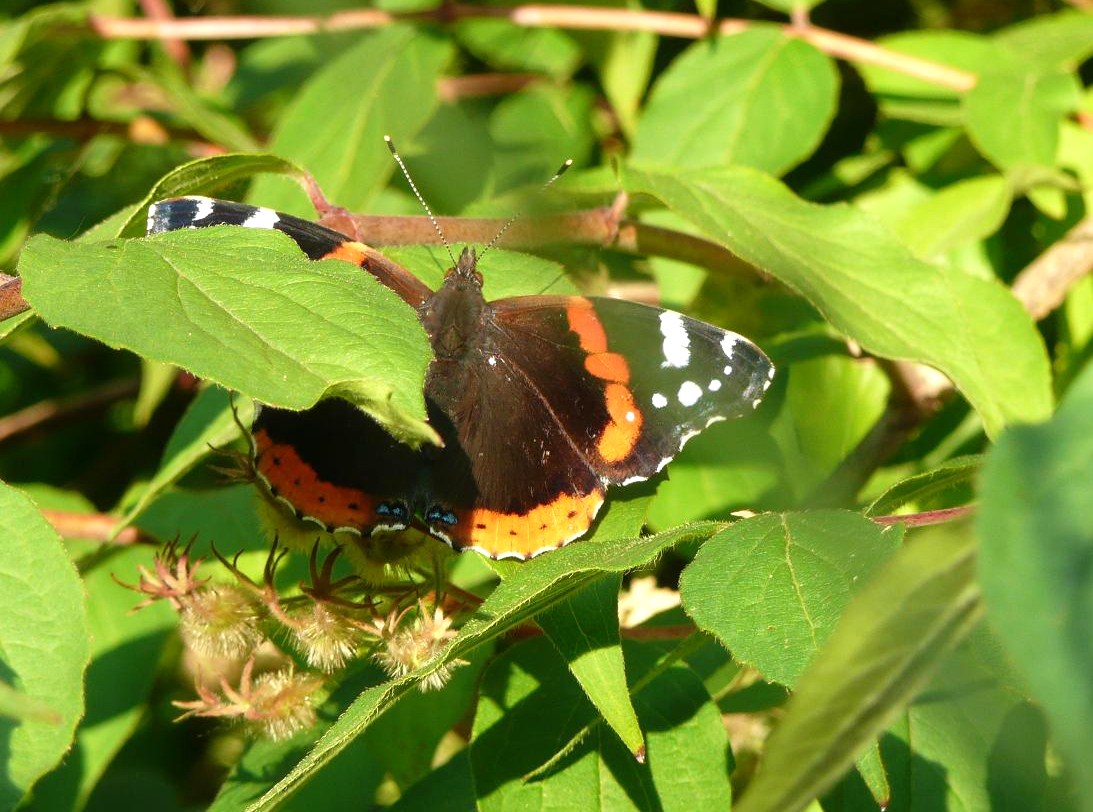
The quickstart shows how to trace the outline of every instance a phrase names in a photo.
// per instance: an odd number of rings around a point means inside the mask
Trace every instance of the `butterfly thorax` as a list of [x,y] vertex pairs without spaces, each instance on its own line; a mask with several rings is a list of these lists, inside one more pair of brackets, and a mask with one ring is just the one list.
[[419,312],[420,319],[430,339],[433,351],[438,360],[459,360],[478,349],[483,333],[483,327],[492,315],[492,310],[483,297],[481,275],[476,268],[476,258],[473,250],[466,248],[462,253],[456,266],[449,270],[440,289],[423,303]]

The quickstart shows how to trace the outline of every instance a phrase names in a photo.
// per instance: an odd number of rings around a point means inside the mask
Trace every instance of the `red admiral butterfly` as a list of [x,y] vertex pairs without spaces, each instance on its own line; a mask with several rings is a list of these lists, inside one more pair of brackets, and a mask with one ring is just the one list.
[[148,233],[225,224],[278,230],[290,236],[311,259],[337,258],[357,264],[392,289],[416,311],[435,351],[424,389],[429,420],[445,444],[416,451],[394,440],[383,428],[347,402],[331,398],[302,413],[263,407],[254,423],[255,469],[270,493],[297,514],[333,532],[347,530],[367,536],[377,531],[406,529],[417,517],[428,533],[457,549],[471,549],[495,558],[529,558],[565,545],[586,533],[602,505],[606,486],[640,482],[660,472],[690,438],[715,421],[741,416],[755,408],[772,381],[775,369],[762,351],[746,338],[671,311],[611,298],[539,295],[485,301],[474,250],[465,249],[437,292],[391,261],[379,264],[366,257],[361,244],[321,225],[267,209],[202,197],[184,197],[153,203],[148,214]]

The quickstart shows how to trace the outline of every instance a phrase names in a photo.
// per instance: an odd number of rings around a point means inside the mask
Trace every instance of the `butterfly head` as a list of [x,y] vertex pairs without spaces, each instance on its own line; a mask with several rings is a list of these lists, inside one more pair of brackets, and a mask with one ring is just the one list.
[[448,270],[445,280],[445,284],[460,287],[472,286],[480,290],[483,282],[483,278],[477,267],[478,258],[473,248],[465,247],[462,252],[456,264]]

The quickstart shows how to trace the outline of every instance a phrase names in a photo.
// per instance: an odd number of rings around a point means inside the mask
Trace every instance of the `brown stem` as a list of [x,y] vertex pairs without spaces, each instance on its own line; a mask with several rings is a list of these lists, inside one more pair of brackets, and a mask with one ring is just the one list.
[[63,538],[76,539],[89,539],[121,546],[137,544],[158,544],[156,540],[146,534],[138,528],[133,526],[127,527],[115,535],[112,534],[119,521],[117,516],[106,514],[88,514],[55,510],[42,510],[44,517]]
[[878,516],[871,519],[874,523],[884,526],[889,526],[897,524],[904,524],[909,527],[920,527],[941,524],[960,520],[975,514],[976,505],[966,505],[957,507],[924,512],[915,514]]
[[1062,303],[1071,287],[1093,270],[1093,216],[1088,216],[1069,230],[1063,238],[1052,245],[1018,274],[1012,286],[1012,292],[1036,321],[1044,318]]
[[621,636],[625,638],[648,641],[686,639],[698,631],[691,623],[671,626],[620,628]]
[[39,402],[0,419],[0,444],[11,441],[52,424],[65,422],[104,408],[120,400],[132,397],[139,391],[139,381],[134,377],[109,382],[66,399]]
[[[169,39],[165,38],[162,43],[167,54],[176,64],[185,70],[190,65],[191,55],[189,47],[185,40],[174,38]],[[168,21],[174,19],[172,11],[164,0],[140,0],[140,6],[147,18],[162,21]]]
[[[380,27],[407,20],[428,20],[446,23],[469,18],[503,18],[521,27],[578,30],[645,31],[673,37],[701,39],[713,34],[732,35],[754,26],[752,20],[726,19],[712,22],[694,14],[583,6],[523,5],[509,7],[465,5],[451,2],[432,11],[398,14],[369,9],[339,12],[328,16],[238,17],[213,17],[179,20],[161,20],[92,16],[91,27],[102,37],[112,39],[166,39],[207,40],[244,39],[311,34],[331,31]],[[971,89],[978,78],[972,73],[883,48],[871,42],[811,25],[806,19],[796,19],[782,28],[788,35],[802,38],[828,54],[859,63],[875,65],[961,92]]]

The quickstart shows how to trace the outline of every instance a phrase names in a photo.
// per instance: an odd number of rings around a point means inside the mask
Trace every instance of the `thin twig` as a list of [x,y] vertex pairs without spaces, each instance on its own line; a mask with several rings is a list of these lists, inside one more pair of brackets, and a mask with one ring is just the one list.
[[68,398],[42,401],[0,419],[0,444],[18,439],[47,426],[72,420],[89,413],[103,409],[118,401],[135,396],[139,389],[139,380],[134,377],[112,381]]
[[1071,287],[1093,270],[1093,216],[1088,216],[1068,231],[1064,237],[1053,244],[1018,274],[1012,285],[1012,292],[1036,321],[1044,318],[1062,303]]
[[89,539],[120,546],[139,544],[159,544],[156,540],[134,526],[127,527],[115,534],[119,517],[107,514],[89,514],[55,510],[42,510],[43,516],[64,539]]
[[874,523],[884,526],[891,526],[897,524],[903,524],[909,527],[920,527],[948,523],[966,518],[974,514],[976,509],[976,505],[967,505],[957,507],[904,515],[890,515],[871,517]]
[[[728,18],[712,22],[698,15],[617,8],[554,5],[480,6],[451,3],[430,11],[398,14],[372,9],[345,11],[326,16],[294,16],[210,17],[169,21],[92,15],[91,26],[100,37],[111,39],[142,39],[219,40],[264,38],[381,27],[401,21],[421,20],[446,23],[473,18],[501,18],[521,27],[579,30],[641,31],[679,38],[702,39],[714,34],[731,35],[752,28],[754,21]],[[855,62],[882,67],[960,92],[970,90],[978,79],[973,73],[884,48],[869,41],[817,27],[802,19],[782,26],[787,35],[801,38],[828,54]]]

